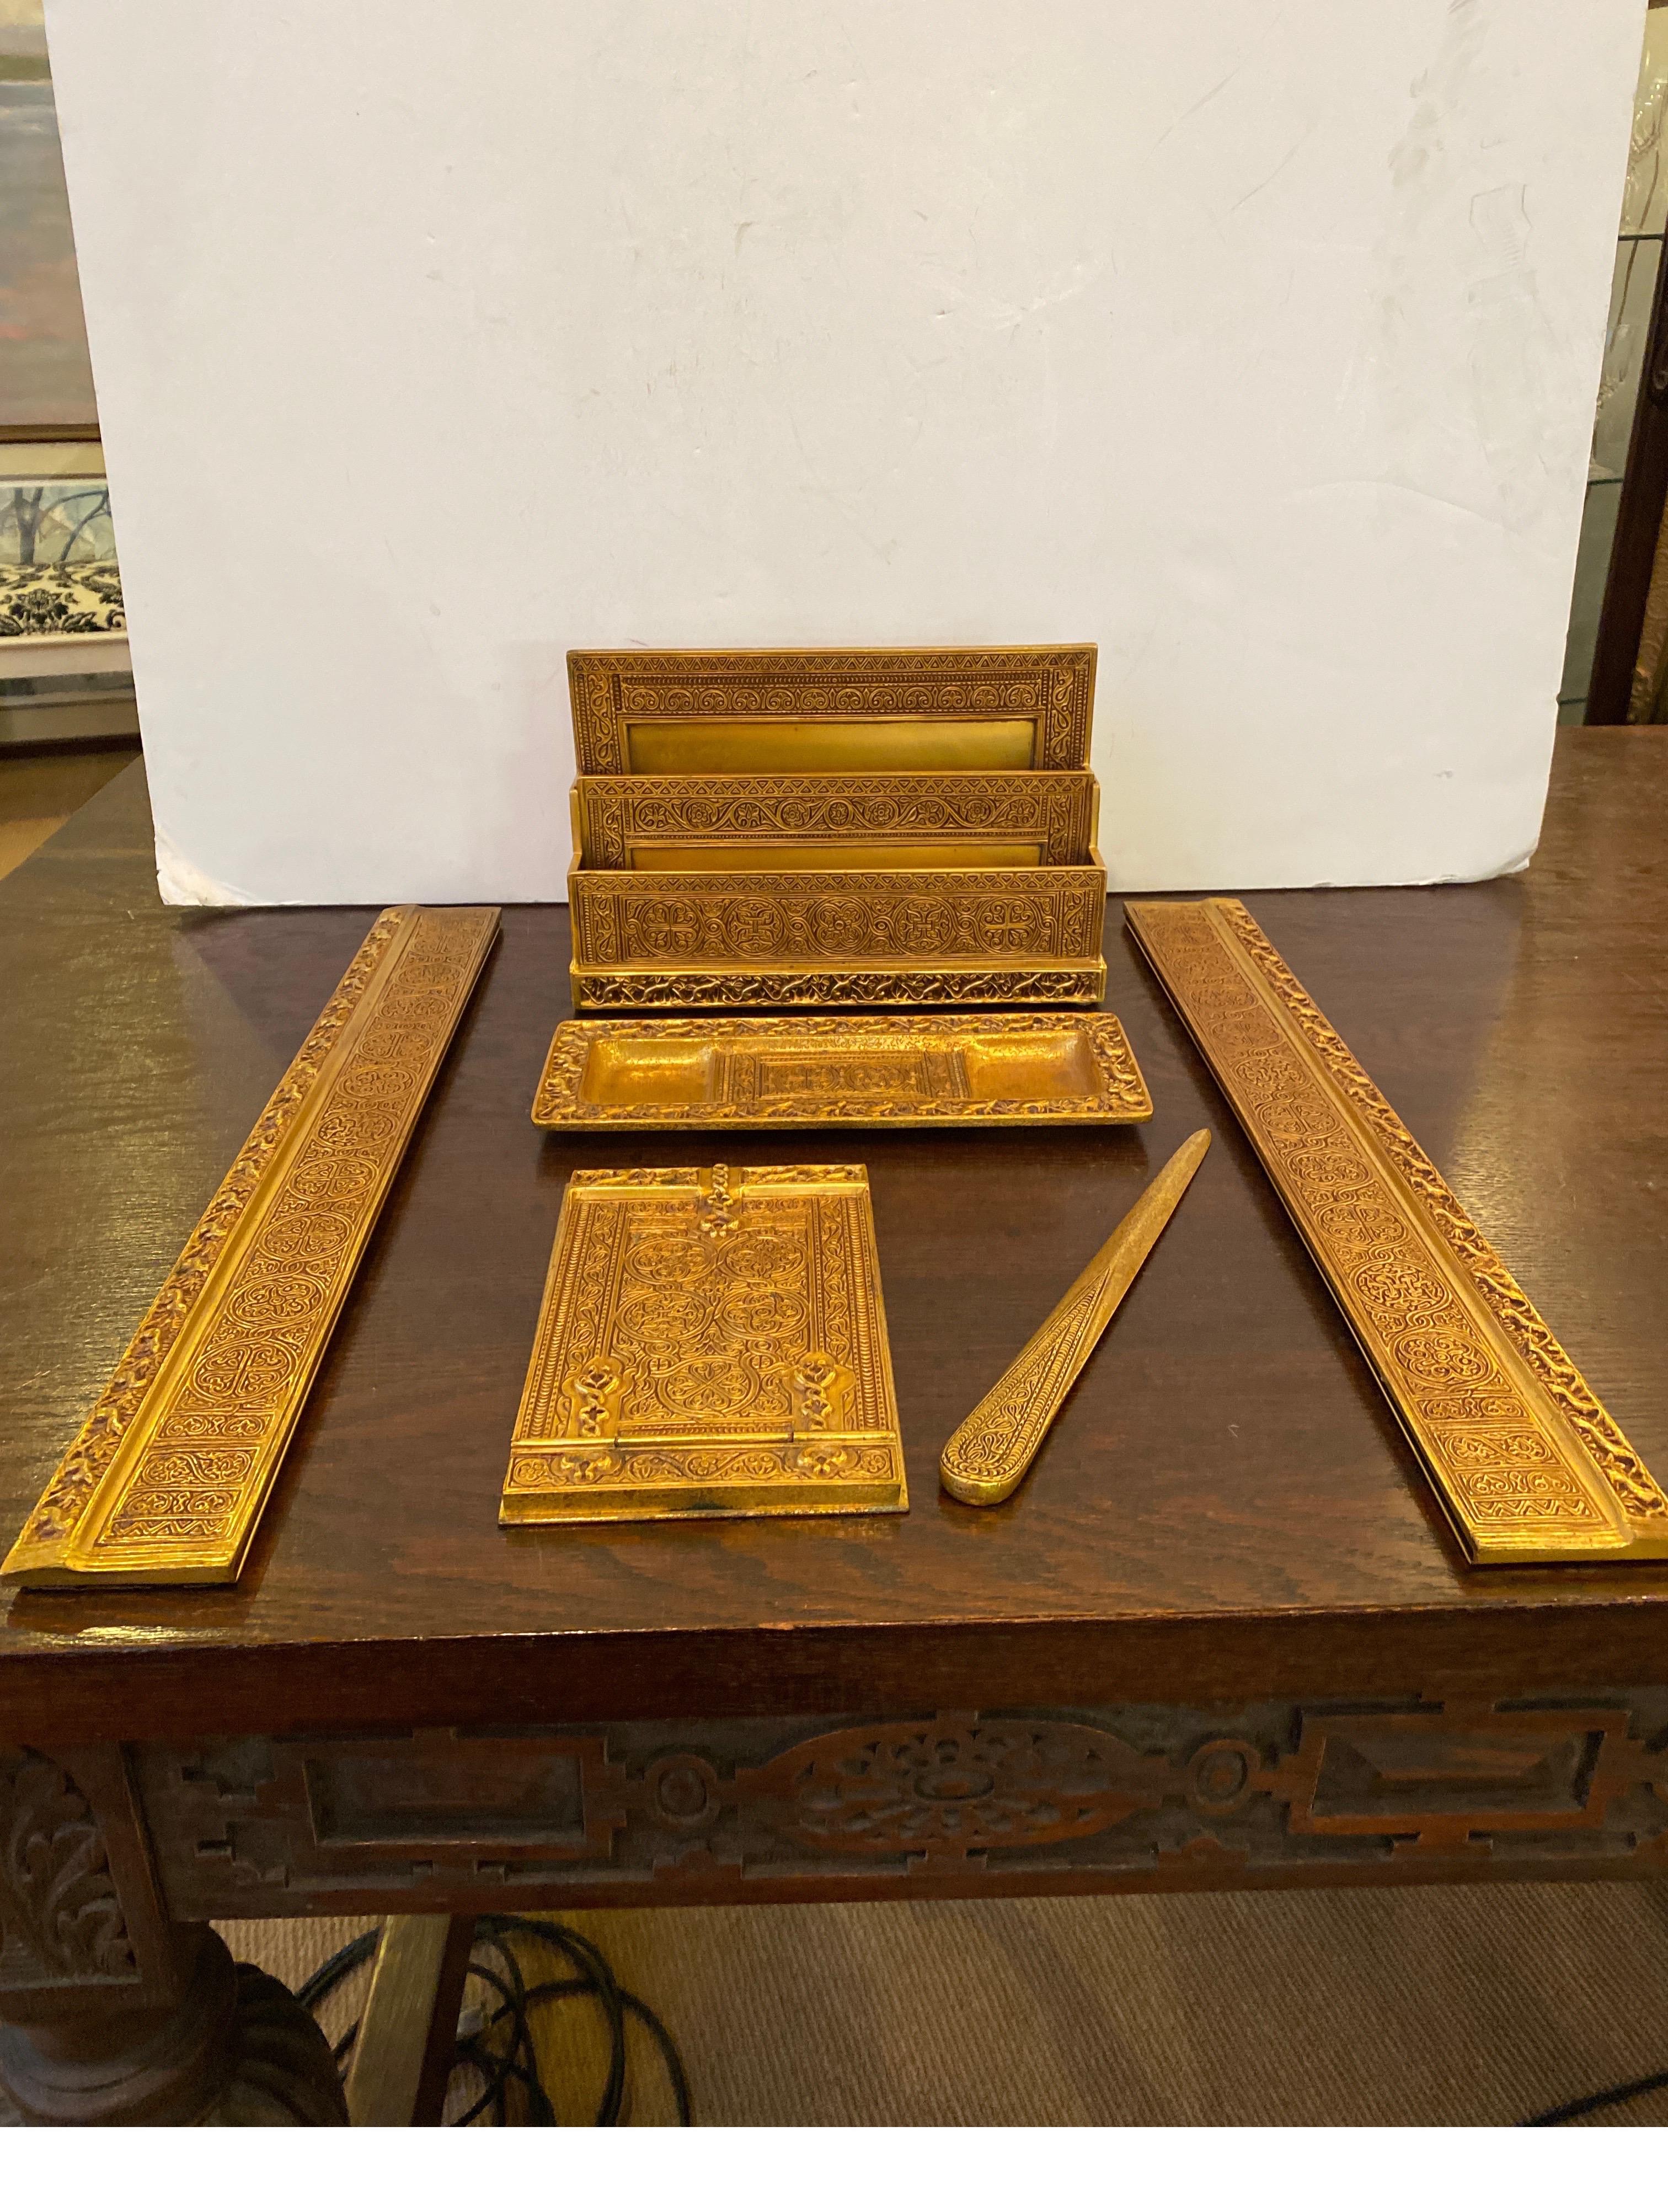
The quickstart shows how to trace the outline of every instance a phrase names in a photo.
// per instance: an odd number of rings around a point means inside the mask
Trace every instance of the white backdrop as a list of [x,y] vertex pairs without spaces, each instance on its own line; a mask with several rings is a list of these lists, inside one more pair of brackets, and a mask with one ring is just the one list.
[[1519,864],[1538,835],[1643,16],[1642,0],[49,0],[48,24],[167,895],[190,902],[560,898],[572,759],[562,656],[568,647],[1097,641],[1103,846],[1117,886],[1157,888],[1471,878]]

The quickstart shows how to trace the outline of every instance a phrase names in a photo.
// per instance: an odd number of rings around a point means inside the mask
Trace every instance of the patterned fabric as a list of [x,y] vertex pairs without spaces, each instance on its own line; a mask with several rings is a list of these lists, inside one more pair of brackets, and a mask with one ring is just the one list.
[[119,574],[113,562],[52,566],[0,563],[0,640],[38,635],[124,632],[126,626]]

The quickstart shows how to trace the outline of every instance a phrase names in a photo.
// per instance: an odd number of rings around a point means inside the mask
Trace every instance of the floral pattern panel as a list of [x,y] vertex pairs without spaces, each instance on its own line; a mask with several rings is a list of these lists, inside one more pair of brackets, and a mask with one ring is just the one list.
[[124,632],[126,627],[119,576],[113,561],[74,564],[41,565],[0,564],[0,641],[37,636],[57,636]]

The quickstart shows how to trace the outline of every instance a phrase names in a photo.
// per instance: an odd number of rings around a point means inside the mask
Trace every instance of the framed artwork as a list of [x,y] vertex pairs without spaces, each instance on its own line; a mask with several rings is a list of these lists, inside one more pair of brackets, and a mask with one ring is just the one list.
[[63,432],[95,425],[97,416],[39,0],[0,0],[0,349],[3,349],[3,428]]

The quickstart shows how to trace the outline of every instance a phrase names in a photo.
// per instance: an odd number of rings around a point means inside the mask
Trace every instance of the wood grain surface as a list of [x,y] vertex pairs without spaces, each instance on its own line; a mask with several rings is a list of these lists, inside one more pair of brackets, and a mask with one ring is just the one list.
[[[566,910],[513,908],[362,1267],[241,1583],[234,1591],[14,1594],[0,1625],[0,1735],[38,1741],[330,1728],[1337,1694],[1503,1692],[1659,1679],[1668,1644],[1668,1570],[1631,1568],[1466,1571],[1331,1303],[1217,1093],[1122,930],[1115,900],[1108,918],[1109,993],[1155,1096],[1155,1118],[1138,1129],[800,1133],[724,1138],[731,1161],[861,1160],[869,1167],[913,1507],[901,1519],[501,1530],[496,1498],[565,1181],[571,1169],[710,1159],[713,1139],[542,1134],[527,1116],[552,1028],[567,1012]],[[1252,911],[1441,1167],[1646,1457],[1668,1471],[1668,1162],[1663,1158],[1668,758],[1660,737],[1563,732],[1543,848],[1527,873],[1477,886],[1246,895]],[[0,887],[7,1038],[0,1074],[6,1230],[0,1252],[0,1536],[19,1525],[230,1158],[368,925],[366,909],[172,912],[157,903],[142,769],[136,765]],[[1201,1124],[1216,1132],[1210,1157],[1011,1504],[974,1511],[936,1492],[939,1450],[1176,1144]]]

